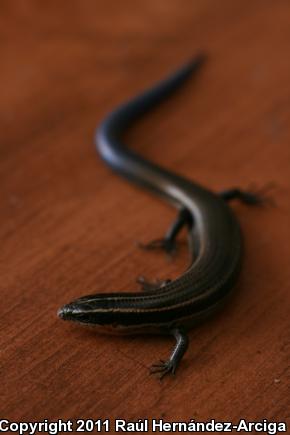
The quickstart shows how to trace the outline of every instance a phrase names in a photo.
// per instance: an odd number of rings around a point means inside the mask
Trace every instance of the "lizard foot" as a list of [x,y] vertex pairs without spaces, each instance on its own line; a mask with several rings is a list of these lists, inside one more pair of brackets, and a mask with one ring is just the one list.
[[150,369],[150,375],[152,375],[156,374],[159,378],[161,381],[166,375],[170,374],[174,375],[176,370],[177,364],[176,364],[171,360],[166,361],[162,360],[159,361],[159,362],[152,365]]

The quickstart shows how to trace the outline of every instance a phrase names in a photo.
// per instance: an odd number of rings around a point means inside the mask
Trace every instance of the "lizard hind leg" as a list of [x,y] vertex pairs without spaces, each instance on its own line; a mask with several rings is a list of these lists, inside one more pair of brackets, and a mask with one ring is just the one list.
[[148,250],[160,249],[165,251],[168,255],[172,257],[175,253],[177,249],[176,239],[182,228],[186,226],[191,227],[193,223],[191,213],[187,209],[183,208],[179,211],[177,218],[170,227],[163,238],[155,239],[148,243],[147,244],[139,243],[138,246],[143,249]]
[[267,194],[271,189],[275,187],[273,183],[270,183],[262,188],[258,189],[251,188],[248,190],[244,190],[237,188],[233,188],[220,192],[220,196],[226,201],[230,201],[234,199],[237,199],[243,203],[249,205],[255,205],[274,204],[273,199]]

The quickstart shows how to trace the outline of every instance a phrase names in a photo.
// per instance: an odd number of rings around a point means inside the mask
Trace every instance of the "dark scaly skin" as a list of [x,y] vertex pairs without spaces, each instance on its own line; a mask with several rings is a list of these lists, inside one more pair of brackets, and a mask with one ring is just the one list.
[[173,334],[177,342],[170,359],[153,366],[152,371],[159,373],[161,378],[168,373],[173,373],[187,348],[188,339],[185,330],[202,320],[222,306],[230,292],[239,274],[242,254],[241,232],[237,221],[226,201],[237,197],[245,202],[256,203],[257,197],[234,188],[221,194],[216,194],[195,183],[150,162],[129,149],[122,142],[123,133],[134,122],[168,97],[199,68],[203,60],[203,56],[197,56],[192,61],[164,80],[135,98],[120,106],[101,123],[96,134],[96,146],[103,160],[114,170],[131,181],[157,194],[176,206],[181,212],[184,222],[178,221],[172,232],[172,241],[182,225],[187,223],[189,235],[189,245],[195,249],[191,264],[185,272],[174,281],[166,281],[159,287],[145,292],[107,293],[90,295],[78,299],[60,309],[58,314],[61,318],[95,326],[104,331],[130,333],[149,332]]

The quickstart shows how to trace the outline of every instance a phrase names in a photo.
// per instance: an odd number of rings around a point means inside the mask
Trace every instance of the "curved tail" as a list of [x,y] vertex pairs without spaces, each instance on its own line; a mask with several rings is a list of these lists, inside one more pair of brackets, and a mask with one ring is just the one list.
[[99,152],[104,161],[113,169],[125,177],[144,187],[154,191],[160,195],[166,196],[168,200],[175,202],[176,200],[172,194],[172,183],[174,180],[174,189],[179,184],[184,184],[185,180],[178,176],[148,161],[126,147],[122,142],[122,136],[125,130],[141,117],[175,92],[189,78],[196,72],[203,63],[205,58],[204,54],[199,54],[175,72],[134,98],[122,104],[107,116],[99,126],[96,132],[96,145]]

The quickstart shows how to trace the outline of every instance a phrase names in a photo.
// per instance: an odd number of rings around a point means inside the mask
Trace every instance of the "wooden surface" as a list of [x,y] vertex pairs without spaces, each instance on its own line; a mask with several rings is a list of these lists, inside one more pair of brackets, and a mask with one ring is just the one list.
[[[285,1],[155,1],[97,1],[45,2],[1,1],[0,23],[1,45],[1,100],[0,190],[1,342],[1,416],[9,419],[144,418],[223,420],[255,419],[284,420],[289,417],[289,401],[290,215],[290,72],[289,48],[290,28],[290,4]],[[234,207],[245,235],[245,259],[235,298],[220,315],[190,333],[190,348],[176,376],[160,383],[148,374],[147,368],[157,359],[168,356],[173,341],[160,337],[106,337],[56,318],[58,306],[87,293],[137,289],[136,276],[142,274],[152,278],[173,278],[183,271],[187,263],[186,244],[174,262],[168,262],[161,253],[143,253],[135,247],[136,240],[146,241],[163,234],[176,213],[170,207],[118,178],[100,161],[93,144],[94,129],[103,116],[118,103],[162,77],[202,48],[208,51],[208,61],[201,73],[178,94],[132,130],[127,138],[129,144],[149,158],[217,191],[232,186],[248,187],[252,183],[261,186],[274,181],[276,207],[251,208],[235,203]]]

